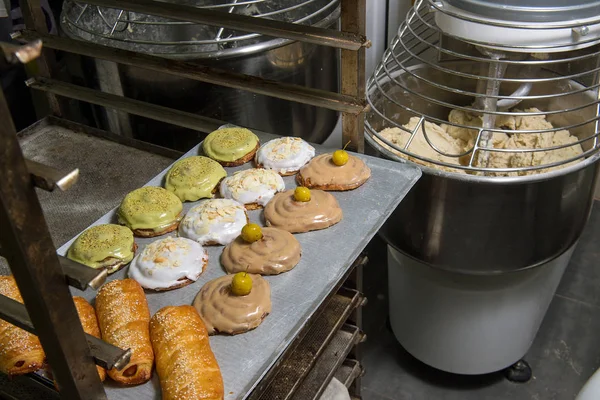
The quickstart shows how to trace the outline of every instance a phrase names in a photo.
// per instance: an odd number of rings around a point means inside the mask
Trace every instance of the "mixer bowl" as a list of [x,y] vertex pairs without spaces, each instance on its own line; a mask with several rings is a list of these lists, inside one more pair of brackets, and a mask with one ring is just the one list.
[[[424,174],[379,232],[388,243],[403,254],[434,267],[467,274],[497,274],[521,270],[544,264],[562,254],[578,240],[591,212],[595,184],[598,172],[599,153],[594,154],[574,165],[547,173],[514,177],[490,177],[448,172],[419,165]],[[473,99],[448,91],[442,92],[403,71],[395,71],[392,76],[403,83],[405,89],[394,82],[379,80],[380,89],[371,80],[369,84],[369,99],[374,108],[400,123],[405,123],[414,115],[390,101],[385,95],[424,115],[443,120],[447,118],[450,109],[408,94],[408,89],[457,105],[468,105]],[[556,127],[583,124],[569,131],[580,138],[594,137],[595,123],[583,123],[595,120],[596,107],[590,106],[574,111],[550,115],[548,119]],[[593,103],[595,96],[590,90],[570,95],[524,101],[518,108],[536,107],[545,111],[564,110],[575,106]],[[446,81],[446,86],[475,91],[475,81],[443,73],[427,65],[417,65],[408,70],[432,82]],[[369,135],[369,131],[379,131],[389,126],[389,122],[372,110],[367,117],[367,132],[365,136],[370,146],[367,152],[406,162],[383,147]],[[533,87],[531,96],[550,93],[565,93],[582,86],[577,82],[563,80],[552,82],[538,82]],[[446,67],[474,73],[480,66],[467,62],[444,63]],[[582,143],[585,152],[593,146],[593,139]],[[506,84],[501,90],[510,93],[517,88]],[[540,70],[542,76],[553,76],[551,72]],[[448,83],[451,78],[457,81]]]

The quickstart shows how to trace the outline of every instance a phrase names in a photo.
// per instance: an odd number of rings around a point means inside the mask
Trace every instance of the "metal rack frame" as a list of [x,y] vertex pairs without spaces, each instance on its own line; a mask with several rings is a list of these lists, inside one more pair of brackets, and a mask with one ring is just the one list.
[[[30,78],[27,83],[34,91],[34,103],[38,117],[62,115],[59,97],[71,98],[201,131],[210,131],[223,122],[110,94],[52,79],[55,63],[53,49],[168,73],[193,79],[338,111],[342,112],[342,137],[350,150],[364,152],[364,114],[366,109],[365,86],[365,49],[371,45],[365,36],[366,0],[341,0],[341,31],[319,28],[161,2],[153,0],[85,0],[90,4],[139,12],[179,20],[224,27],[341,49],[341,94],[293,85],[157,57],[49,35],[39,0],[20,0],[27,30],[13,37],[26,43],[22,47],[6,44],[0,46],[9,62],[24,62]],[[0,295],[0,317],[30,332],[37,332],[64,399],[106,399],[106,394],[96,372],[95,365],[119,368],[127,363],[130,353],[84,334],[69,290],[69,285],[82,289],[87,287],[98,288],[106,278],[106,274],[72,262],[56,254],[34,186],[48,190],[65,190],[76,181],[78,170],[64,172],[24,159],[6,100],[0,90],[0,118],[5,122],[0,129],[0,174],[6,181],[0,188],[0,252],[8,261],[24,300],[24,306]],[[357,262],[349,281],[355,289],[361,290],[361,263]],[[359,306],[353,312],[351,320],[360,324],[361,315]],[[41,39],[44,49],[39,46]]]

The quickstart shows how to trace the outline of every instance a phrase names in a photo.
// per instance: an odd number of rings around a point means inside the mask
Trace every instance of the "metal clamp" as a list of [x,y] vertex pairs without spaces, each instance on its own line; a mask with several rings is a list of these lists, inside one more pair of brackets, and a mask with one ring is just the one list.
[[85,291],[88,287],[96,290],[105,282],[108,275],[108,269],[95,269],[71,260],[63,256],[59,256],[59,261],[69,285],[83,291]]
[[9,43],[4,42],[0,42],[0,47],[7,61],[12,64],[17,64],[19,63],[26,64],[34,60],[40,56],[42,49],[42,41],[38,39],[26,44],[22,45],[16,45]]
[[64,192],[77,182],[79,175],[79,168],[68,172],[63,172],[57,169],[38,162],[27,159],[25,161],[27,169],[32,177],[35,186],[44,190],[51,192],[57,188]]

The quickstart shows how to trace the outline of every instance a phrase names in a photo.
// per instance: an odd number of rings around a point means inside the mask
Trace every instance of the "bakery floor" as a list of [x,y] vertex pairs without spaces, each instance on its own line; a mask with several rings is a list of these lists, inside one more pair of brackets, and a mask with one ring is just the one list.
[[370,262],[365,271],[365,294],[369,300],[363,312],[364,328],[367,335],[367,341],[364,346],[363,361],[366,372],[362,381],[363,400],[539,400],[573,400],[585,383],[600,366],[600,231],[600,202],[596,201],[590,220],[556,293],[532,347],[524,358],[532,366],[533,376],[529,382],[520,384],[507,381],[501,372],[482,376],[461,376],[438,371],[420,362],[407,353],[396,340],[386,322],[388,309],[386,247],[381,239],[375,238],[369,246],[368,251]]

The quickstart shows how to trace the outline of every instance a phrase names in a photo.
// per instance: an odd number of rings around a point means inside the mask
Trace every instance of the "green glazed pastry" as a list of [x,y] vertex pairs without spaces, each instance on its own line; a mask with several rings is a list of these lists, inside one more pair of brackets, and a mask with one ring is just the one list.
[[247,129],[236,127],[234,128],[224,128],[211,132],[203,142],[203,148],[204,154],[223,165],[229,167],[238,166],[252,160],[259,146],[259,139],[254,133]]
[[211,198],[215,189],[219,183],[227,174],[223,167],[217,162],[209,158],[200,156],[194,156],[180,160],[173,165],[166,175],[165,188],[179,197],[180,201],[196,201],[203,198]]
[[109,274],[117,271],[122,267],[128,264],[133,259],[136,248],[133,233],[129,228],[114,224],[104,224],[91,227],[84,231],[72,244],[67,253],[67,258],[95,269],[107,269]]
[[146,186],[135,190],[126,195],[117,212],[118,222],[130,228],[136,236],[147,237],[159,236],[172,231],[176,229],[182,217],[182,212],[183,206],[181,200],[173,193],[161,187]]

